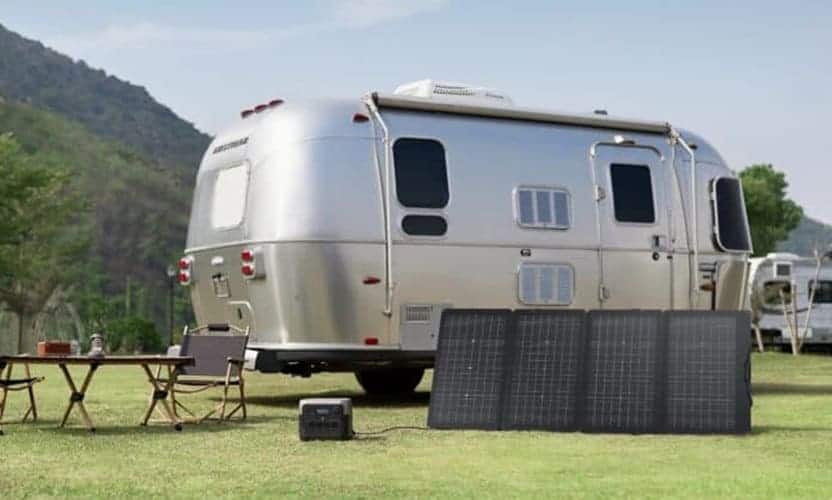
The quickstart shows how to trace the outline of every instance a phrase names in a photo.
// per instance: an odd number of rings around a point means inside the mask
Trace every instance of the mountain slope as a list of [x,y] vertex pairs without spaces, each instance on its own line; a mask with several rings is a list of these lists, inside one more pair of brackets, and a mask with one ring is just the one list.
[[804,217],[796,229],[791,232],[787,240],[778,244],[778,251],[790,252],[802,255],[808,256],[812,255],[815,248],[820,250],[829,249],[832,244],[832,227],[809,217]]
[[129,285],[134,291],[132,312],[153,319],[161,329],[166,325],[166,268],[180,253],[184,245],[191,193],[191,189],[171,177],[169,169],[157,162],[146,159],[120,144],[100,138],[80,125],[54,113],[30,105],[6,100],[0,103],[0,133],[11,132],[27,153],[43,166],[61,166],[71,173],[73,187],[82,194],[91,210],[70,230],[90,233],[91,244],[88,258],[78,262],[73,274],[80,276],[73,287],[77,291],[111,298],[122,295]]
[[119,141],[134,148],[138,152],[167,166],[175,167],[185,176],[194,172],[210,139],[191,124],[181,119],[168,108],[160,104],[143,88],[123,81],[100,70],[92,69],[82,61],[77,62],[35,41],[24,38],[0,25],[0,93],[9,99],[28,103],[54,112],[82,124],[94,134]]

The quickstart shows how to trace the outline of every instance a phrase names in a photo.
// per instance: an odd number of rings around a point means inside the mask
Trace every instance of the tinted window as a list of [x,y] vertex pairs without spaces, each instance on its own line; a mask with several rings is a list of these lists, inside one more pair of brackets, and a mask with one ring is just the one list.
[[646,166],[640,165],[633,165],[613,164],[610,168],[614,203],[615,219],[620,222],[645,223],[655,223],[655,218],[653,194],[650,169]]
[[832,281],[821,281],[817,282],[817,289],[816,287],[816,283],[813,279],[809,284],[809,290],[810,296],[812,290],[816,288],[814,299],[814,303],[832,303]]
[[717,242],[723,250],[736,251],[746,251],[751,249],[751,245],[743,203],[741,187],[739,180],[731,178],[721,178],[716,181],[715,188],[715,197],[717,221]]
[[413,139],[400,139],[395,142],[393,148],[396,178],[396,188],[397,196],[401,204],[407,207],[430,208],[442,208],[446,206],[449,199],[449,195],[444,148],[439,142],[433,140]]
[[418,236],[441,236],[445,234],[447,230],[447,223],[443,217],[427,215],[406,215],[402,221],[402,228],[406,234]]

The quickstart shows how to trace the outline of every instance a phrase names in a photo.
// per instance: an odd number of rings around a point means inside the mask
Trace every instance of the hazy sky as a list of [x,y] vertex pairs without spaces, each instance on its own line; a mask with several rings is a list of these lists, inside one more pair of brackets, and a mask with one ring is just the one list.
[[754,162],[772,163],[789,174],[792,195],[812,216],[832,223],[832,161],[825,147],[832,147],[827,124],[832,112],[832,1],[707,1],[667,2],[644,0],[617,1],[533,1],[419,0],[201,1],[0,0],[0,24],[150,90],[153,96],[208,133],[217,132],[241,110],[274,97],[293,99],[326,96],[359,96],[369,90],[391,91],[398,83],[426,78],[481,84],[505,90],[521,105],[582,112],[605,107],[611,114],[667,121],[703,135],[717,146],[735,170]]

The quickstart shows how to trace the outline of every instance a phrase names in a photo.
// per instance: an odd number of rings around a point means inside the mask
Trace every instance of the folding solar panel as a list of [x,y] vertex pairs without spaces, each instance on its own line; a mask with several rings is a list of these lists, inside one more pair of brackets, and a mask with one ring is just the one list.
[[661,313],[657,311],[591,311],[589,315],[587,361],[582,381],[584,385],[584,401],[581,413],[582,430],[598,432],[628,432],[635,433],[657,431],[661,418],[658,409],[661,388],[659,354],[663,349],[660,343]]
[[586,314],[582,311],[560,311],[555,314],[548,311],[533,310],[515,312],[514,332],[509,338],[509,371],[506,375],[506,381],[501,428],[508,429],[575,430],[576,426],[576,411],[578,403],[578,385],[583,341],[585,334]]
[[708,311],[616,311],[522,310],[447,310],[442,318],[429,415],[429,426],[442,428],[574,430],[593,432],[664,433],[741,433],[750,432],[750,319],[748,313]]
[[497,429],[499,425],[500,402],[505,364],[506,341],[511,315],[511,311],[491,310],[446,310],[442,315],[428,421],[431,427],[444,428]]
[[744,433],[750,431],[750,403],[748,366],[750,351],[750,323],[748,314],[736,312],[711,312],[679,311],[668,315],[668,341],[665,431],[673,433]]

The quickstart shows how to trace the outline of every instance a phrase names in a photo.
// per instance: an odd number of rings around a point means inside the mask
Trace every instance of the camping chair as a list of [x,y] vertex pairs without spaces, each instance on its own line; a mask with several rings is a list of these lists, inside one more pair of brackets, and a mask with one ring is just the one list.
[[[249,328],[242,329],[233,325],[208,325],[190,329],[185,326],[180,352],[180,356],[192,356],[196,363],[192,366],[184,367],[179,373],[170,395],[174,414],[178,417],[177,409],[181,409],[190,416],[186,421],[200,423],[218,413],[218,421],[230,420],[237,411],[241,411],[241,419],[245,420],[247,416],[243,370],[245,352],[249,336]],[[222,400],[203,416],[197,416],[177,399],[177,395],[199,393],[214,388],[223,388]],[[239,404],[226,414],[229,388],[237,385],[239,392]]]
[[[33,421],[37,421],[38,416],[34,392],[34,385],[44,380],[44,377],[32,377],[30,371],[28,364],[24,364],[24,368],[25,378],[12,379],[13,364],[9,363],[5,370],[5,374],[0,379],[0,391],[2,391],[2,397],[0,397],[0,424],[2,424],[8,395],[8,392],[27,390],[28,392],[29,404],[20,422],[25,422],[31,416]],[[3,374],[3,363],[0,362],[0,374]],[[2,429],[0,429],[0,434],[2,434]]]

